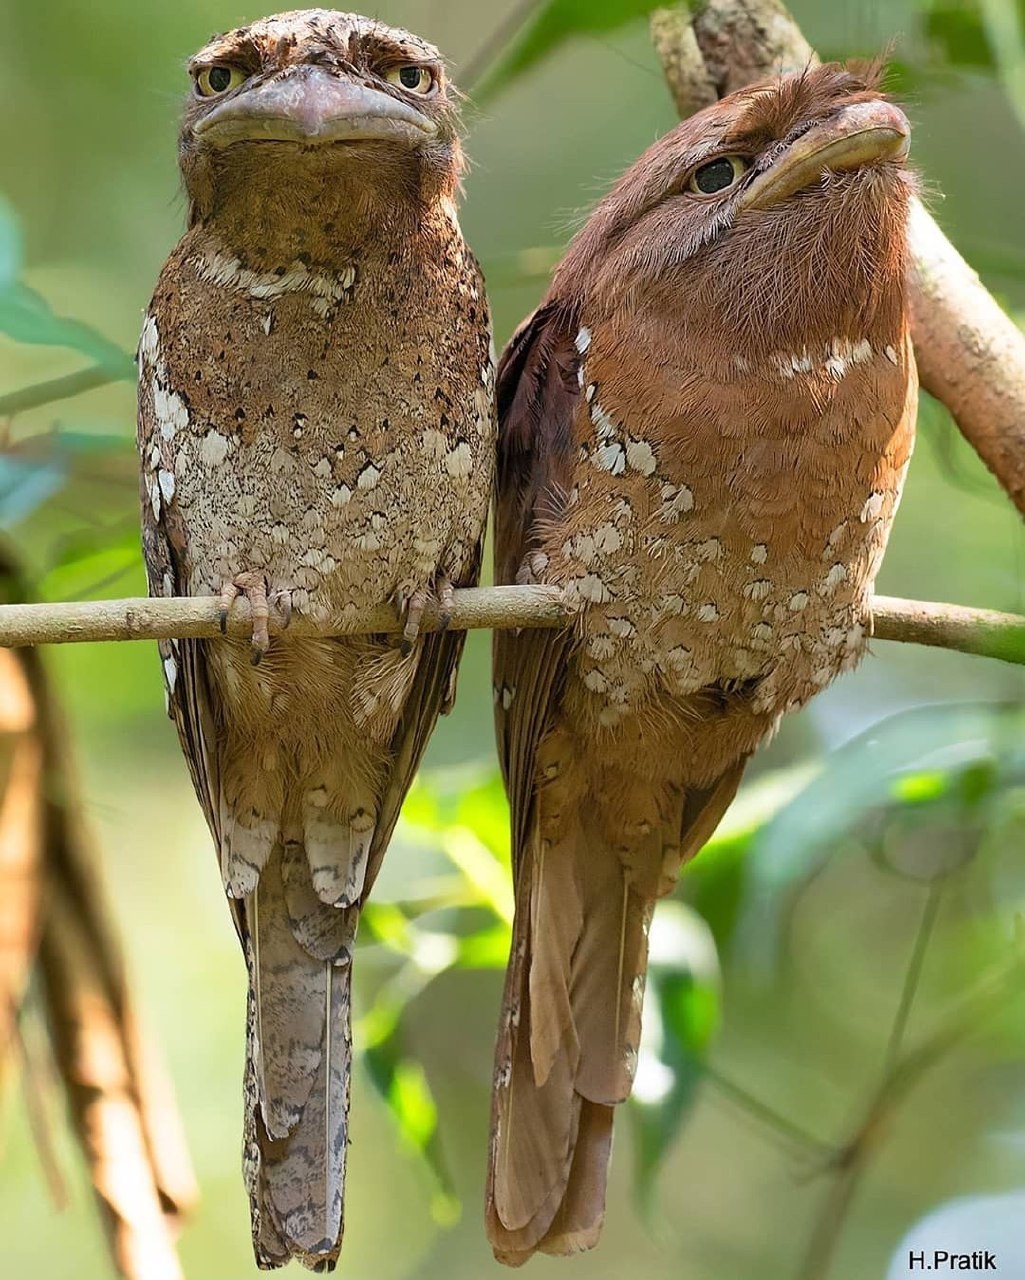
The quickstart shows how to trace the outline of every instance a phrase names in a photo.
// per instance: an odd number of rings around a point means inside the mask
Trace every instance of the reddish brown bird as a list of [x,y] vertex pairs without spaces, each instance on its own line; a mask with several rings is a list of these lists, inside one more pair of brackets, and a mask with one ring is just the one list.
[[830,65],[748,88],[685,122],[650,148],[600,204],[563,259],[541,308],[517,331],[501,361],[497,580],[557,584],[578,612],[569,631],[503,633],[494,645],[498,734],[512,810],[517,915],[497,1049],[486,1226],[497,1258],[517,1265],[537,1250],[562,1255],[595,1245],[603,1219],[614,1106],[629,1095],[637,1058],[649,923],[655,903],[712,833],[734,795],[748,757],[790,711],[858,662],[871,630],[870,595],[900,494],[913,439],[917,386],[905,309],[908,121],[876,91],[874,74]]
[[[190,227],[163,268],[144,326],[139,353],[139,415],[145,551],[153,594],[221,596],[225,612],[242,592],[254,607],[253,642],[167,643],[162,650],[170,704],[217,850],[250,975],[245,1156],[257,1262],[267,1268],[296,1258],[317,1271],[334,1266],[341,1238],[349,1085],[351,957],[359,910],[373,884],[402,802],[437,716],[451,704],[461,636],[418,637],[419,618],[431,593],[445,606],[454,585],[475,583],[494,468],[493,374],[488,314],[478,267],[462,240],[454,202],[462,164],[455,103],[437,49],[410,34],[352,14],[311,10],[279,15],[215,38],[194,57],[179,149]],[[392,601],[407,615],[402,647],[377,637],[324,640],[267,635],[269,601],[318,619]]]

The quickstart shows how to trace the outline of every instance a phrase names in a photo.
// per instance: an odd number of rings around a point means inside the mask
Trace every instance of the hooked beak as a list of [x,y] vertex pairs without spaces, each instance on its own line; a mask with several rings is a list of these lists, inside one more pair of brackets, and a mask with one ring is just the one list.
[[436,134],[436,124],[412,106],[382,92],[317,66],[303,66],[281,77],[240,92],[201,118],[192,129],[204,141],[221,148],[243,141],[275,141],[314,145],[348,141],[396,141],[414,145]]
[[905,115],[893,104],[879,100],[845,106],[833,116],[797,138],[766,171],[760,174],[738,197],[737,209],[762,208],[779,203],[795,193],[815,184],[827,172],[847,171],[883,161],[902,162],[908,154],[910,126]]

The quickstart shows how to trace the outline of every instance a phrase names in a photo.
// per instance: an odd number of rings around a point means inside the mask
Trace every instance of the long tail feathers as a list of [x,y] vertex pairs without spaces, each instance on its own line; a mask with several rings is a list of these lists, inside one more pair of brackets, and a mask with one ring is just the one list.
[[255,889],[245,900],[250,981],[245,1089],[246,1116],[244,1163],[252,1210],[254,1247],[259,1267],[269,1269],[295,1259],[313,1271],[333,1270],[341,1246],[351,1058],[350,982],[351,956],[357,912],[325,905],[315,894],[302,844],[292,842],[276,846]]
[[651,916],[657,899],[672,889],[680,867],[710,837],[737,790],[745,763],[742,759],[707,789],[631,791],[632,813],[621,811],[622,847],[614,848],[603,828],[598,807],[579,795],[567,803],[565,793],[535,791],[531,826],[517,860],[517,895],[513,942],[498,1037],[492,1111],[492,1133],[486,1209],[487,1230],[496,1258],[507,1265],[522,1265],[535,1251],[566,1255],[595,1246],[603,1224],[614,1107],[629,1096],[637,1063]]
[[623,861],[585,820],[559,840],[543,841],[535,831],[519,870],[514,942],[499,1033],[493,1101],[491,1154],[487,1198],[487,1230],[497,1259],[518,1266],[536,1251],[568,1255],[594,1246],[603,1224],[614,1106],[628,1096],[636,1063],[651,900],[638,892]]

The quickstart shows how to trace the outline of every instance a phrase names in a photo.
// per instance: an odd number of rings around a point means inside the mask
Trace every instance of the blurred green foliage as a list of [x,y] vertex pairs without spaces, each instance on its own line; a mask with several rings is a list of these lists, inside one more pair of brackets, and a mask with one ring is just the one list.
[[83,322],[56,316],[42,296],[18,280],[22,263],[22,239],[20,229],[7,200],[0,202],[0,332],[17,342],[37,345],[67,347],[88,357],[114,377],[133,377],[133,363],[123,351]]
[[519,76],[551,53],[565,41],[583,34],[609,33],[658,7],[658,0],[544,0],[516,6],[484,52],[494,48],[495,56],[480,79],[473,82],[474,101],[479,105],[486,103]]
[[[914,1217],[956,1192],[1019,1186],[1025,1128],[1021,974],[1025,765],[1022,672],[980,660],[880,646],[878,655],[790,722],[761,758],[727,819],[656,916],[636,1095],[620,1128],[605,1243],[583,1266],[591,1277],[785,1277],[876,1275]],[[11,416],[0,472],[0,526],[14,534],[46,599],[141,592],[128,351],[156,268],[175,238],[174,119],[182,59],[210,33],[254,15],[225,0],[193,0],[160,9],[104,0],[87,12],[65,0],[35,8],[11,1],[0,71],[0,135],[8,199],[0,205],[0,418]],[[506,802],[491,758],[486,637],[471,638],[456,715],[438,733],[363,923],[357,969],[359,1051],[345,1264],[351,1275],[476,1277],[491,1268],[476,1210],[459,1219],[460,1202],[480,1199],[493,1028],[512,915]],[[192,1280],[250,1273],[246,1215],[237,1170],[242,975],[204,831],[162,711],[156,660],[143,646],[107,646],[55,653],[138,979],[171,1057],[206,1199],[182,1246]],[[566,210],[580,209],[673,118],[644,29],[645,0],[552,0],[534,5],[396,0],[385,16],[434,37],[460,64],[480,67],[488,114],[470,111],[472,156],[464,222],[488,272],[500,340],[535,301],[568,233]],[[1025,304],[1020,227],[1023,137],[1021,9],[1009,0],[805,3],[793,5],[810,40],[827,54],[870,53],[895,40],[896,81],[917,120],[915,150],[930,182],[948,193],[942,219],[997,292],[1015,309]],[[1021,525],[938,406],[925,401],[920,449],[880,586],[893,593],[1023,608]],[[80,1195],[53,1251],[51,1213],[22,1122],[13,1121],[0,1202],[0,1273],[97,1280],[108,1268]]]

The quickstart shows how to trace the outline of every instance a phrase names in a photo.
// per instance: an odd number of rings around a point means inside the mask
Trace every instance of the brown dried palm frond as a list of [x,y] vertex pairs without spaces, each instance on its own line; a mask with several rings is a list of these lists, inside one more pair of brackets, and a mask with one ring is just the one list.
[[[39,1099],[39,1083],[46,1068],[19,1033],[19,1020],[29,1003],[41,1005],[49,1028],[54,1067],[65,1089],[70,1119],[88,1167],[115,1264],[126,1280],[179,1280],[182,1274],[174,1243],[181,1216],[195,1198],[195,1183],[168,1080],[140,1030],[129,993],[124,959],[105,898],[97,851],[83,818],[60,711],[37,652],[0,650],[0,1081],[25,1057],[26,1093],[32,1126],[52,1185],[58,1183]],[[0,547],[0,594],[7,601],[25,598],[11,555]]]

